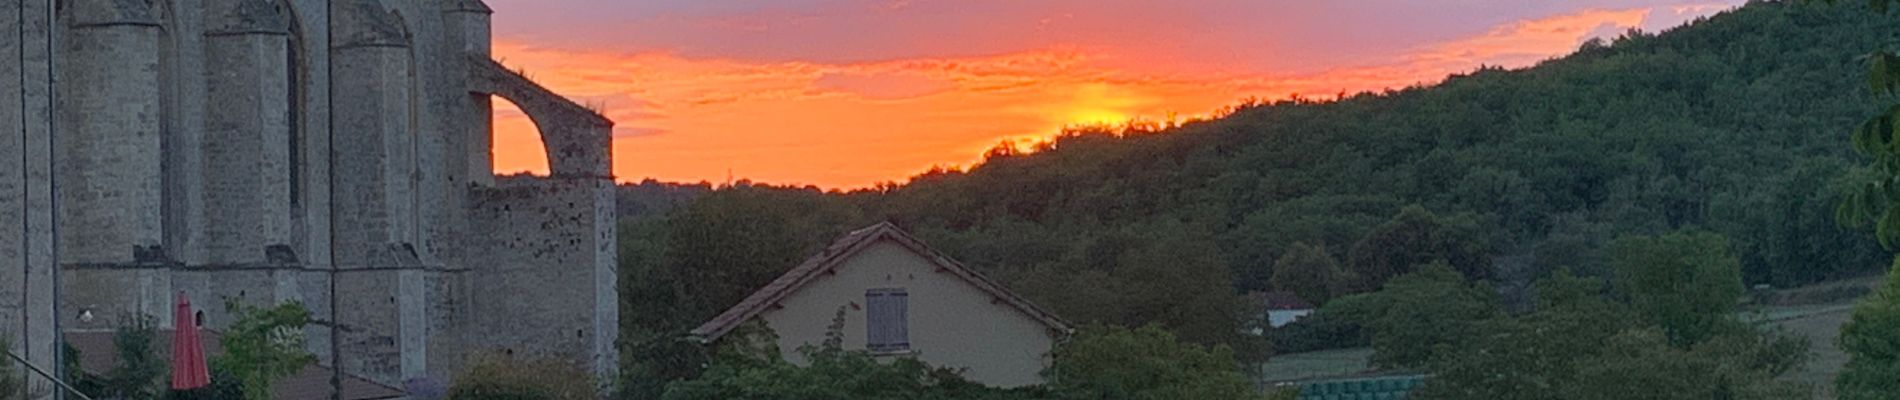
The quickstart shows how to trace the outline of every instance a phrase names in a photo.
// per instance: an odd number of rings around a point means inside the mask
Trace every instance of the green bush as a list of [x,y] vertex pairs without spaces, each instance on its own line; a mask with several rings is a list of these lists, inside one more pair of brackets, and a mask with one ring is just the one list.
[[1051,382],[1051,391],[1060,399],[1118,399],[1141,400],[1186,399],[1216,400],[1252,399],[1258,396],[1251,382],[1240,372],[1232,351],[1224,346],[1205,347],[1179,341],[1166,330],[1151,325],[1136,329],[1097,326],[1088,327],[1059,344],[1053,354],[1053,364],[1043,373]]
[[696,379],[677,381],[667,387],[663,400],[837,400],[860,399],[989,400],[1023,400],[1038,398],[1038,389],[994,389],[961,378],[958,370],[931,366],[915,359],[905,358],[883,361],[863,351],[845,351],[834,348],[806,348],[800,350],[810,362],[808,366],[799,366],[781,359],[755,360],[740,363],[732,360],[713,366]]
[[1344,348],[1364,347],[1370,345],[1370,339],[1358,323],[1347,321],[1327,313],[1323,309],[1279,328],[1274,328],[1268,331],[1268,336],[1276,354],[1285,354]]
[[118,364],[101,379],[108,397],[127,399],[155,399],[162,395],[165,387],[161,379],[167,376],[168,369],[167,360],[159,355],[153,347],[157,333],[157,324],[150,316],[126,317],[124,323],[116,331],[113,338]]
[[235,298],[227,298],[225,304],[229,313],[238,319],[225,330],[219,341],[225,352],[209,360],[212,368],[229,373],[234,380],[240,383],[247,399],[264,400],[272,398],[271,390],[274,382],[294,374],[315,361],[315,357],[306,351],[303,329],[312,320],[309,311],[299,303],[284,303],[265,308],[245,304]]
[[[20,398],[25,391],[26,386],[21,376],[15,368],[15,361],[10,357],[0,358],[0,400],[15,400]],[[12,337],[5,335],[0,335],[0,348],[10,352],[12,348]]]
[[599,388],[590,373],[578,364],[567,360],[547,358],[530,358],[491,354],[475,357],[470,364],[455,380],[448,393],[449,400],[585,400],[598,398]]
[[180,391],[176,390],[168,390],[166,398],[172,400],[245,400],[245,394],[243,384],[236,375],[222,369],[214,367],[210,369],[211,377],[211,385],[191,390]]
[[1374,350],[1372,362],[1379,367],[1410,368],[1424,366],[1442,347],[1455,346],[1480,334],[1479,322],[1502,314],[1493,289],[1483,282],[1473,283],[1443,262],[1436,262],[1388,281],[1383,290],[1360,297],[1352,297],[1338,307],[1346,314],[1358,319],[1371,334],[1370,343]]
[[1770,400],[1810,398],[1807,388],[1783,378],[1788,371],[1801,364],[1807,352],[1806,341],[1783,334],[1746,329],[1722,334],[1685,348],[1671,343],[1664,329],[1639,317],[1632,306],[1606,298],[1601,278],[1576,277],[1562,270],[1538,283],[1538,310],[1518,316],[1499,316],[1480,323],[1477,335],[1460,342],[1457,346],[1437,353],[1431,365],[1431,381],[1413,393],[1412,398],[1424,400],[1502,399],[1545,400],[1586,399],[1701,399]]
[[1840,347],[1851,357],[1834,382],[1839,398],[1853,400],[1900,399],[1900,381],[1894,378],[1900,375],[1900,294],[1900,259],[1896,259],[1893,268],[1882,287],[1873,294],[1856,305],[1850,320],[1842,327],[1839,338]]
[[1673,344],[1686,346],[1741,328],[1733,313],[1745,290],[1738,258],[1730,254],[1728,240],[1720,234],[1684,231],[1660,236],[1625,236],[1610,244],[1611,260],[1616,276],[1616,288],[1642,318],[1663,328]]

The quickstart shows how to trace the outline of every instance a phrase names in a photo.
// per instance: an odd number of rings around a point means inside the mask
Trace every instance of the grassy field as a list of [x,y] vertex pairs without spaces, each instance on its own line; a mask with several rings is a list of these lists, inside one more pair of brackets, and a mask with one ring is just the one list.
[[[1852,307],[1859,297],[1843,298],[1837,294],[1857,292],[1863,294],[1881,282],[1881,276],[1839,281],[1780,291],[1778,298],[1794,303],[1774,306],[1745,314],[1743,319],[1781,329],[1806,339],[1810,342],[1811,358],[1803,368],[1784,377],[1812,385],[1821,399],[1833,399],[1832,381],[1847,361],[1847,356],[1837,345],[1839,328],[1851,317]],[[1797,299],[1827,299],[1823,302],[1807,303]]]
[[1851,313],[1851,307],[1835,307],[1796,317],[1779,320],[1770,324],[1809,339],[1812,359],[1800,370],[1789,374],[1786,378],[1808,383],[1814,386],[1819,398],[1832,399],[1832,380],[1847,361],[1847,356],[1836,345],[1836,340],[1840,326],[1847,321]]

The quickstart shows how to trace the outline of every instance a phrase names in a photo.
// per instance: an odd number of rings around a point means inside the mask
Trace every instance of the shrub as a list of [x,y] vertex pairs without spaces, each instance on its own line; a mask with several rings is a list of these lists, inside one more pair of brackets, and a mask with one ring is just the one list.
[[1641,317],[1663,328],[1673,345],[1688,346],[1718,335],[1740,329],[1734,318],[1735,310],[1744,293],[1739,259],[1728,252],[1729,242],[1719,234],[1686,231],[1659,236],[1626,236],[1611,243],[1611,262],[1616,274],[1615,285]]
[[1169,331],[1150,325],[1136,329],[1113,327],[1089,327],[1061,343],[1053,353],[1053,364],[1044,373],[1052,382],[1051,389],[1060,399],[1190,399],[1221,400],[1257,398],[1252,385],[1240,372],[1231,350],[1224,346],[1205,347],[1178,341]]
[[1441,346],[1452,346],[1478,335],[1477,322],[1502,314],[1492,289],[1484,283],[1474,284],[1440,261],[1388,281],[1384,289],[1365,298],[1371,312],[1364,325],[1371,333],[1371,345],[1375,351],[1371,362],[1380,367],[1412,368],[1424,365]]
[[1884,285],[1871,296],[1856,304],[1850,319],[1841,329],[1838,344],[1851,357],[1834,382],[1839,398],[1852,400],[1900,398],[1900,382],[1894,378],[1900,373],[1900,259],[1896,259]]
[[1314,313],[1281,327],[1270,330],[1268,334],[1274,350],[1278,354],[1284,354],[1369,346],[1370,339],[1359,324],[1328,314],[1323,309]]
[[580,400],[597,398],[599,388],[590,373],[580,365],[569,360],[546,358],[532,358],[490,354],[475,357],[470,364],[455,380],[448,394],[448,399],[455,400]]
[[663,398],[668,400],[827,399],[1027,400],[1035,397],[1036,389],[993,389],[961,378],[958,370],[935,367],[911,358],[881,361],[867,352],[808,347],[800,350],[811,363],[807,366],[797,366],[781,359],[725,363],[712,366],[700,378],[675,382],[668,387]]
[[[15,363],[11,357],[0,358],[0,400],[16,400],[24,393],[26,385],[14,367]],[[10,336],[0,334],[0,350],[12,351],[12,340]]]
[[168,390],[166,398],[172,400],[245,400],[244,386],[237,376],[221,368],[213,367],[209,370],[211,374],[211,385],[204,387],[187,391]]
[[238,318],[219,340],[225,352],[210,360],[211,367],[227,372],[242,385],[246,399],[263,400],[272,398],[270,391],[274,382],[294,374],[315,361],[315,357],[305,350],[305,340],[302,329],[311,322],[310,312],[299,303],[285,303],[265,308],[248,305],[230,297],[226,302],[227,311]]
[[161,380],[169,370],[165,360],[153,348],[157,334],[156,322],[150,316],[127,316],[114,335],[113,340],[118,364],[101,379],[108,397],[131,399],[155,399],[162,395],[164,390]]

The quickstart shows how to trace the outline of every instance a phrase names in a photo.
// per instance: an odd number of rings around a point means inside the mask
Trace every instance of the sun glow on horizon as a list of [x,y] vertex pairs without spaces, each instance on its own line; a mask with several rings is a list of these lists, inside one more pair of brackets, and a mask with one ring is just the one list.
[[[1570,52],[1587,39],[1652,25],[1659,16],[1681,20],[1726,9],[1722,7],[1659,6],[1633,9],[1591,10],[1507,23],[1465,38],[1424,44],[1376,63],[1333,67],[1317,73],[1292,74],[1239,70],[1143,67],[1170,63],[1159,56],[1129,56],[1114,48],[1059,47],[976,56],[917,57],[861,62],[776,61],[696,56],[669,51],[596,51],[540,45],[504,36],[493,45],[496,58],[533,74],[538,82],[585,104],[600,104],[604,114],[616,121],[614,174],[622,181],[724,181],[729,173],[757,182],[851,189],[904,180],[934,168],[968,169],[1001,143],[1026,152],[1074,127],[1120,127],[1133,123],[1169,123],[1210,116],[1245,99],[1283,100],[1297,94],[1356,93],[1428,83],[1484,65],[1523,67]],[[522,172],[547,173],[547,162],[533,124],[510,103],[496,101],[495,170],[501,173]]]
[[1077,87],[1073,98],[1066,104],[1059,107],[1067,110],[1053,112],[1049,114],[1062,116],[1066,119],[1060,122],[1061,126],[1078,125],[1109,125],[1125,123],[1133,117],[1130,112],[1144,102],[1128,93],[1106,83],[1089,83]]

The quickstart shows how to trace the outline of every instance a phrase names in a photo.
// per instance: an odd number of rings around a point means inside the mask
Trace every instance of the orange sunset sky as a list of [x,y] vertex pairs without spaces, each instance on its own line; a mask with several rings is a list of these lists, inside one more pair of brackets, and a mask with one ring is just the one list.
[[[666,0],[488,0],[495,11],[495,58],[617,121],[614,174],[622,181],[724,182],[730,177],[760,182],[846,189],[900,181],[936,166],[967,166],[1000,142],[1029,142],[1056,134],[1064,125],[1195,117],[1245,98],[1279,99],[1296,93],[1316,97],[1432,82],[1483,65],[1519,67],[1569,53],[1591,37],[1611,38],[1635,28],[1654,32],[1739,5],[1740,0],[1430,0],[1187,0],[1165,1],[1087,0]],[[497,99],[496,172],[547,171],[531,122],[511,105]]]

